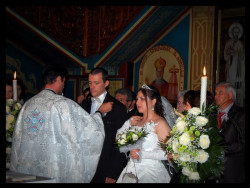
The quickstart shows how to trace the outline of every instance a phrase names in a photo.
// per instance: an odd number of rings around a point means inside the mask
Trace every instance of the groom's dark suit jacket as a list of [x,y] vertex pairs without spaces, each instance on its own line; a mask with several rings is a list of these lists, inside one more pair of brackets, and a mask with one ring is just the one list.
[[[127,115],[127,111],[125,106],[114,98],[108,93],[107,92],[106,98],[105,96],[104,102],[113,102],[112,110],[108,113],[107,114],[106,116],[102,117],[104,125],[105,135],[105,137],[103,147],[100,158],[97,168],[96,172],[91,182],[92,183],[105,183],[106,176],[107,177],[117,180],[124,167],[126,166],[127,162],[127,161],[126,157],[124,153],[120,153],[115,144],[115,138],[117,130],[123,125],[128,118]],[[82,106],[86,111],[90,113],[91,109],[91,105],[92,103],[91,98],[82,101]]]
[[221,135],[224,137],[226,146],[226,159],[224,175],[221,180],[222,183],[240,183],[244,181],[245,181],[245,172],[246,168],[245,157],[245,144],[242,140],[246,141],[245,140],[245,114],[244,109],[234,104],[231,108],[228,113],[228,120],[226,121],[224,120],[221,125]]

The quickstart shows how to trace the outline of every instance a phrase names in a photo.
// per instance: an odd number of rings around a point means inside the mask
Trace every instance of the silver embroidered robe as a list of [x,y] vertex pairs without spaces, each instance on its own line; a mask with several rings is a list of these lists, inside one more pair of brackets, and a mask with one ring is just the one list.
[[95,173],[102,148],[105,134],[102,120],[100,114],[98,113],[91,115],[85,111],[82,107],[72,100],[60,95],[55,94],[51,91],[47,90],[43,90],[25,103],[18,116],[13,135],[12,143],[11,162],[10,170],[23,173],[46,177],[55,178],[57,183],[89,183],[93,177]]

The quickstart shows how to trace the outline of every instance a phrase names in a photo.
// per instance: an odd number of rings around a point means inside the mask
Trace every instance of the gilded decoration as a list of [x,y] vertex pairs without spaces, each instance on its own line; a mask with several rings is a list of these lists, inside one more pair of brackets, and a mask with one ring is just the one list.
[[213,76],[213,67],[214,33],[214,7],[205,6],[199,7],[201,6],[196,6],[192,8],[192,24],[191,33],[191,50],[189,67],[188,82],[188,88],[190,89],[199,90],[201,85],[201,80],[202,72],[204,65],[206,66],[208,79],[208,86],[207,90],[212,91]]

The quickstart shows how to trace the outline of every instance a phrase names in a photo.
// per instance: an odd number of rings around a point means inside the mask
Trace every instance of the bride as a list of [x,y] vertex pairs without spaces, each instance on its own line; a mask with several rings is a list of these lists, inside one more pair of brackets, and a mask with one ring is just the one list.
[[143,114],[143,117],[135,116],[126,121],[122,127],[118,130],[116,135],[116,139],[127,129],[131,126],[136,126],[138,129],[143,128],[149,133],[144,139],[141,145],[134,143],[136,144],[126,150],[120,151],[126,153],[130,150],[130,159],[126,167],[124,168],[117,181],[117,183],[132,183],[132,181],[128,181],[126,174],[134,174],[137,179],[137,183],[170,183],[170,177],[168,173],[161,160],[167,160],[166,154],[160,147],[159,142],[165,139],[170,133],[171,129],[170,127],[164,118],[164,110],[162,104],[161,97],[158,89],[152,86],[148,86],[144,84],[138,91],[137,96],[137,100],[136,104],[139,112]]

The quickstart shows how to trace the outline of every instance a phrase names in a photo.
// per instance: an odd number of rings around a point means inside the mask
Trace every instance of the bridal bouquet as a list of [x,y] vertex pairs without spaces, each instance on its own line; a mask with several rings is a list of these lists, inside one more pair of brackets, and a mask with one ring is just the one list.
[[134,127],[130,127],[123,132],[119,135],[118,136],[118,140],[117,138],[116,145],[118,146],[120,153],[125,153],[125,154],[129,151],[135,149],[140,149],[144,141],[144,137],[146,137],[148,133],[143,127],[141,128],[136,127],[138,128]]
[[117,142],[117,144],[119,148],[123,146],[133,145],[134,144],[142,138],[147,136],[148,133],[143,129],[145,128],[138,129],[140,128],[130,127],[128,129],[123,132],[123,133],[119,135]]
[[12,141],[12,137],[14,129],[14,127],[16,122],[17,116],[22,106],[20,103],[12,99],[8,99],[6,102],[6,168],[9,168],[10,164],[10,157]]
[[177,113],[179,116],[174,125],[170,133],[170,136],[162,143],[160,143],[162,149],[168,153],[172,153],[172,162],[177,172],[181,170],[179,177],[177,178],[179,182],[184,183],[200,183],[210,178],[219,178],[222,174],[223,170],[224,156],[224,147],[222,143],[222,138],[219,134],[219,130],[217,128],[217,119],[216,112],[217,106],[211,105],[203,111],[205,112],[201,112],[200,108],[194,107],[183,113],[184,114]]

